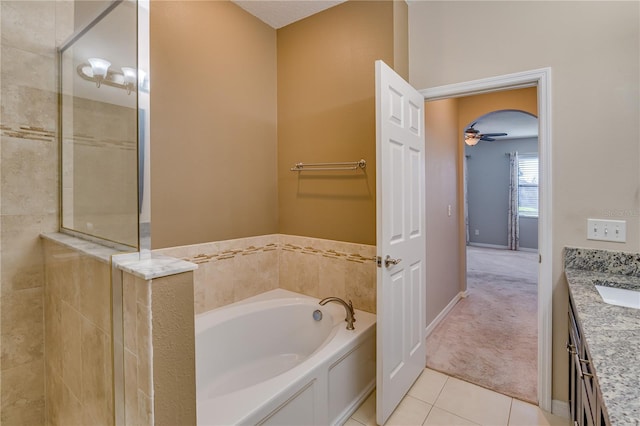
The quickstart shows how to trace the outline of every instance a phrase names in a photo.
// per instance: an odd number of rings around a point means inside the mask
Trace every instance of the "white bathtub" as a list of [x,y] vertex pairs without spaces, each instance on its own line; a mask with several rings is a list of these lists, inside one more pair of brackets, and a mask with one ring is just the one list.
[[[320,306],[317,299],[279,289],[218,309],[196,316],[196,363],[197,417],[198,425],[270,424],[275,425],[322,425],[343,423],[375,387],[375,315],[356,310],[355,330],[346,330],[344,306],[334,303]],[[324,316],[319,322],[313,319],[314,310],[320,310]]]

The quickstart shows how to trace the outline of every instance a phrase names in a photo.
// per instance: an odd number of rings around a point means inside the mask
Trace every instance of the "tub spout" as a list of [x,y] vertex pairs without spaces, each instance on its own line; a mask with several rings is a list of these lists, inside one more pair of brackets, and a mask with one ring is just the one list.
[[324,305],[329,302],[336,302],[341,304],[345,307],[346,315],[345,321],[347,322],[346,330],[354,330],[353,323],[357,320],[355,319],[354,308],[350,299],[348,303],[341,299],[337,297],[328,297],[323,299],[319,303],[320,305]]

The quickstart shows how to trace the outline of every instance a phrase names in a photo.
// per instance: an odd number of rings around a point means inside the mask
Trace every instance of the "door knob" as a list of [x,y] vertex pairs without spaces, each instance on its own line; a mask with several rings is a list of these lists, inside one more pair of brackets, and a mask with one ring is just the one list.
[[401,262],[402,259],[394,259],[387,255],[384,262],[385,262],[385,267],[388,268],[392,265],[396,265]]

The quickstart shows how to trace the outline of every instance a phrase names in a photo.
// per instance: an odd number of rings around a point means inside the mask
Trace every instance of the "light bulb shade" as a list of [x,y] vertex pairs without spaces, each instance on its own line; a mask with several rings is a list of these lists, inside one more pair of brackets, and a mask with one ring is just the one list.
[[107,74],[108,68],[112,65],[109,61],[99,58],[89,58],[88,61],[90,63],[93,75],[95,77],[105,78]]
[[474,146],[479,142],[480,138],[476,137],[466,137],[465,139],[465,143],[470,146]]
[[127,84],[135,85],[135,84],[137,80],[137,73],[136,69],[128,67],[121,67],[124,77],[124,83]]

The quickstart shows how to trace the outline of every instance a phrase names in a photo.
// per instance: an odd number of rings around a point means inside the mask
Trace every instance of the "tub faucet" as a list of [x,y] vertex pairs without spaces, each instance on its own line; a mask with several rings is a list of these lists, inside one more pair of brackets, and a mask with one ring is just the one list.
[[337,297],[328,297],[323,299],[319,303],[320,305],[324,305],[329,302],[335,302],[339,303],[343,305],[346,311],[346,316],[345,320],[347,323],[346,330],[354,330],[353,323],[357,320],[355,319],[354,308],[350,299],[348,303],[341,299]]

